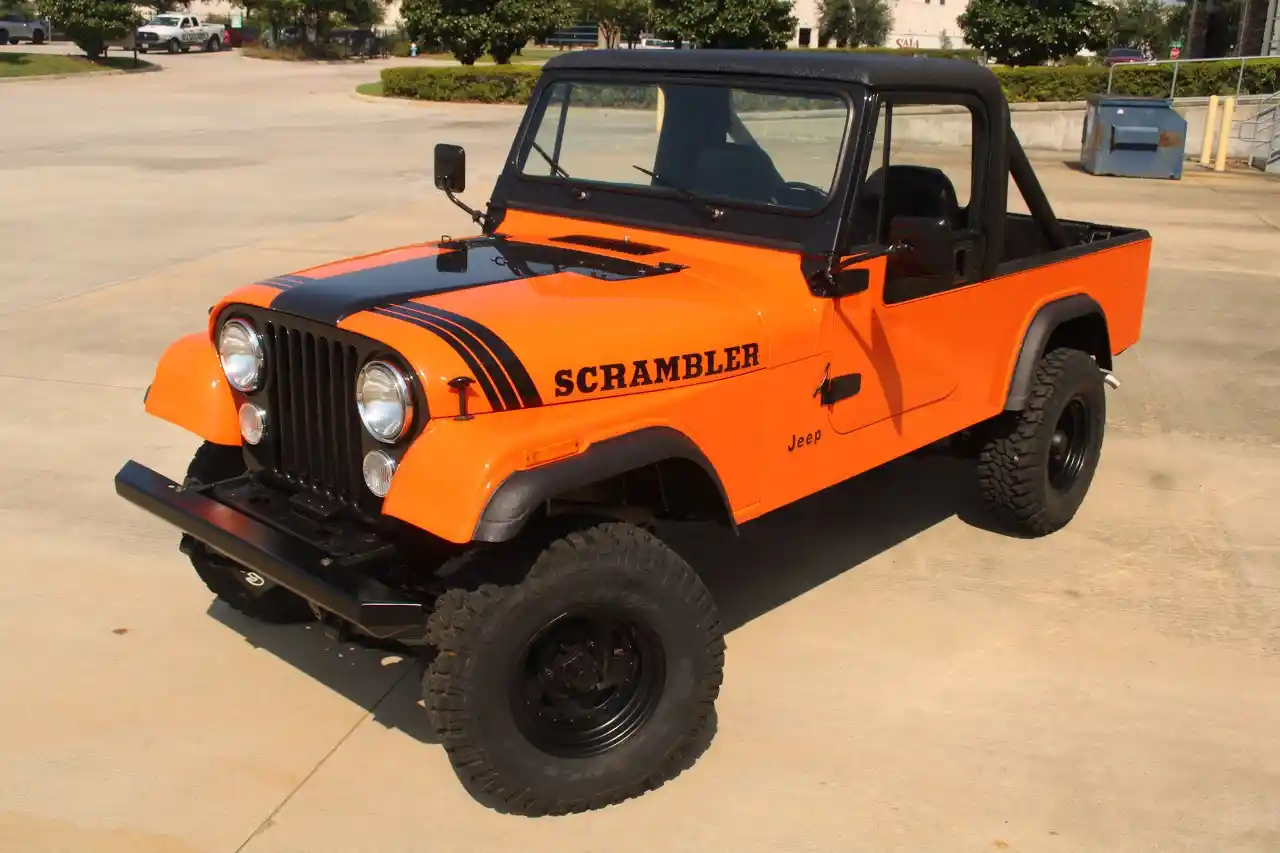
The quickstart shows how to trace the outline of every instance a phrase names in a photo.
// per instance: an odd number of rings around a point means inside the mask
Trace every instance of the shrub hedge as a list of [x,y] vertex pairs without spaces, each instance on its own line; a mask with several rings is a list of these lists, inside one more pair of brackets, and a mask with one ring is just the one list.
[[[385,68],[381,73],[385,95],[423,100],[526,104],[541,71],[535,66],[437,67]],[[1010,102],[1083,101],[1087,95],[1107,91],[1108,68],[1081,66],[1045,67],[993,67]],[[1175,96],[1182,97],[1234,94],[1239,73],[1239,62],[1227,61],[1184,65],[1179,71]],[[1111,90],[1113,94],[1167,96],[1172,80],[1172,66],[1141,66],[1134,64],[1116,68]],[[1249,62],[1245,67],[1241,94],[1264,94],[1280,90],[1280,59]],[[634,88],[603,90],[598,106],[653,108],[652,102],[642,103],[634,99]]]

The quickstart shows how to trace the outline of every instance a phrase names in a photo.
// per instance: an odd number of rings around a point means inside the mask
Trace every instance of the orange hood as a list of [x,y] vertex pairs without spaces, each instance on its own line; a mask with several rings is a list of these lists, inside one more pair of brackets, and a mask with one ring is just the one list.
[[760,310],[746,289],[730,286],[733,279],[699,273],[698,260],[666,252],[661,263],[596,253],[575,246],[487,237],[449,243],[412,246],[323,266],[261,283],[279,292],[263,301],[273,310],[331,324],[385,343],[414,366],[433,412],[451,411],[457,393],[447,383],[458,376],[470,377],[470,412],[500,411],[652,391],[726,379],[767,366],[770,351]]

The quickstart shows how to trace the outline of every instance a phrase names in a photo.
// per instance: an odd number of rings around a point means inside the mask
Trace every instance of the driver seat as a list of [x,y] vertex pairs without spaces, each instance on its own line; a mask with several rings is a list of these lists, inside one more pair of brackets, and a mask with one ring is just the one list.
[[706,147],[700,151],[695,161],[690,189],[695,192],[766,204],[776,196],[782,185],[781,179],[769,155],[757,146],[725,142]]
[[[953,184],[942,170],[932,167],[913,165],[891,165],[886,169],[878,169],[868,177],[860,194],[857,218],[861,226],[875,222],[878,214],[881,196],[887,192],[885,227],[896,217],[905,216],[945,220],[955,229],[964,225],[963,216]],[[875,231],[872,225],[866,232]]]

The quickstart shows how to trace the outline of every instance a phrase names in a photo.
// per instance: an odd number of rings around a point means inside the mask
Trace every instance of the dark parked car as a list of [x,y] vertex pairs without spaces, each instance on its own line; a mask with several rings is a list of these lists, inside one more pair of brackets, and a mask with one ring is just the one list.
[[1141,50],[1132,48],[1113,48],[1104,56],[1103,64],[1108,67],[1123,63],[1138,62],[1143,62],[1147,61],[1147,57]]

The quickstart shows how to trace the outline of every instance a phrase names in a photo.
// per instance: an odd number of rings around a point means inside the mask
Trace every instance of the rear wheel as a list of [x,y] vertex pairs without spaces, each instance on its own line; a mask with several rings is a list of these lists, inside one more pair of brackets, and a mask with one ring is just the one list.
[[1096,362],[1083,351],[1060,347],[1041,358],[1026,407],[991,424],[978,461],[980,490],[985,503],[1000,524],[1023,535],[1042,536],[1058,531],[1073,519],[1089,489],[1100,458],[1105,429],[1106,403],[1102,374]]
[[[182,545],[197,573],[214,595],[234,610],[259,621],[276,624],[284,624],[314,621],[315,616],[308,602],[283,587],[273,586],[260,593],[253,591],[251,582],[245,582],[243,566],[209,549],[202,543],[184,533]],[[241,447],[205,443],[197,450],[187,471],[184,487],[211,483],[243,475],[246,470]]]
[[212,36],[206,44],[206,50],[209,52],[217,52],[221,47],[221,43],[219,39]]
[[[461,781],[478,799],[500,810],[527,815],[562,814],[602,807],[654,789],[686,768],[709,739],[723,669],[724,641],[717,611],[708,591],[687,563],[648,532],[623,522],[587,523],[534,554],[526,576],[515,584],[451,590],[439,599],[429,623],[428,636],[439,652],[424,676],[425,705]],[[494,560],[520,560],[517,552],[496,550]]]
[[45,36],[43,32],[39,30],[36,30],[33,35],[33,44],[38,45],[43,44],[45,40]]

